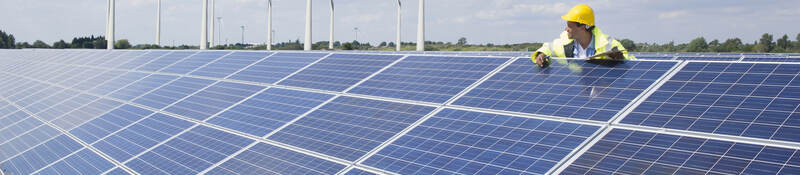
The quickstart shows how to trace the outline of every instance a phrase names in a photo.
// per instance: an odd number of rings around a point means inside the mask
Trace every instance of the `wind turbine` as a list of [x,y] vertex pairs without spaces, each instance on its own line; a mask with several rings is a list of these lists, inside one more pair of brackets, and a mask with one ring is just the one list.
[[418,24],[417,41],[416,50],[419,51],[424,51],[424,43],[425,39],[424,38],[424,29],[425,31],[424,22],[424,0],[419,0],[419,5]]
[[210,6],[210,16],[211,20],[210,29],[209,34],[210,32],[210,40],[209,42],[211,47],[215,46],[214,45],[215,37],[214,33],[215,29],[215,20],[214,22],[215,14],[214,15],[215,7],[215,0],[209,0],[211,1]]
[[267,10],[268,14],[267,19],[268,19],[267,24],[268,29],[267,30],[267,50],[272,50],[272,48],[271,46],[273,37],[272,36],[273,31],[272,28],[272,0],[267,0]]
[[161,30],[160,23],[161,25],[161,0],[158,0],[157,3],[157,19],[156,32],[155,45],[161,45],[160,42],[160,38],[161,38],[160,34]]
[[308,51],[312,49],[311,45],[312,37],[311,31],[312,23],[312,16],[311,18],[312,12],[312,2],[311,0],[307,0],[306,9],[306,16],[305,33],[305,37],[304,50]]
[[331,50],[333,50],[334,44],[333,46],[334,38],[334,5],[333,0],[330,0],[330,5],[331,9],[330,10],[330,32],[329,47],[327,47]]
[[397,0],[397,30],[396,47],[396,51],[400,51],[401,49],[401,0]]
[[107,41],[107,50],[112,50],[114,49],[114,45],[115,39],[114,40],[115,22],[115,0],[108,0],[107,21],[106,39]]
[[200,49],[203,50],[207,50],[208,46],[208,23],[207,25],[208,19],[208,0],[201,0],[202,2],[202,13],[201,32],[201,38]]

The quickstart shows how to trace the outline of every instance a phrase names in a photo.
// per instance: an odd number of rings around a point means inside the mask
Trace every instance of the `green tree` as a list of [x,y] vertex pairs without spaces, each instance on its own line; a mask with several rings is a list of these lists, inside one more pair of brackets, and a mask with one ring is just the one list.
[[380,47],[384,47],[387,46],[387,42],[383,41],[385,42],[381,42],[379,45]]
[[708,43],[708,50],[712,52],[719,52],[720,43],[719,40],[716,39],[712,40],[712,41]]
[[706,38],[700,37],[693,40],[688,44],[687,49],[688,52],[702,52],[707,51],[708,47],[708,45],[705,39]]
[[126,39],[119,39],[121,40],[117,40],[117,41],[114,45],[115,48],[118,49],[128,49],[132,47],[128,40]]
[[774,48],[773,37],[771,34],[765,33],[764,33],[755,48],[755,50],[758,52],[771,52]]
[[344,42],[346,43],[342,44],[342,49],[345,50],[353,50],[354,48],[354,47],[353,43],[348,42]]
[[785,50],[789,49],[791,45],[791,41],[789,39],[788,35],[784,34],[781,38],[776,41],[776,44],[778,48],[783,48],[781,49]]
[[46,43],[40,40],[37,40],[33,43],[32,48],[50,48],[50,46]]
[[467,39],[464,37],[460,37],[462,38],[459,38],[456,44],[459,46],[462,46],[467,45]]
[[30,44],[27,42],[21,42],[23,43],[18,43],[16,44],[16,48],[20,49],[25,48],[32,48],[31,44]]
[[743,46],[741,39],[737,38],[736,38],[727,39],[727,40],[721,44],[717,50],[719,52],[728,52],[741,51]]
[[52,46],[52,48],[59,49],[70,48],[69,43],[67,43],[63,40],[62,40],[55,42]]
[[637,47],[633,40],[627,39],[621,39],[620,42],[626,50],[630,52],[631,51],[636,51],[637,49]]

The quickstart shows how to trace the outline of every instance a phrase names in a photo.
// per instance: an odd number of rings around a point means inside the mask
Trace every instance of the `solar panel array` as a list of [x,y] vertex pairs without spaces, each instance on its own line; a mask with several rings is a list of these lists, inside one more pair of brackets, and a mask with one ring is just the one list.
[[556,59],[550,68],[537,68],[527,56],[528,52],[458,52],[297,52],[195,51],[1,50],[0,58],[0,169],[3,174],[413,174],[794,174],[800,172],[800,67],[791,56],[777,55],[670,53],[633,53],[642,57],[636,61],[587,61],[575,59]]

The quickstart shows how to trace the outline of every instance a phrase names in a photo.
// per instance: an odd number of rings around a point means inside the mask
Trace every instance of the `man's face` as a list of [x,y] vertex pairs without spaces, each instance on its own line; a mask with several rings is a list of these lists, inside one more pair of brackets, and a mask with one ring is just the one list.
[[581,30],[581,26],[580,28],[577,22],[575,22],[567,21],[566,24],[565,30],[568,34],[568,38],[570,39],[574,39],[574,37],[576,34],[576,32]]

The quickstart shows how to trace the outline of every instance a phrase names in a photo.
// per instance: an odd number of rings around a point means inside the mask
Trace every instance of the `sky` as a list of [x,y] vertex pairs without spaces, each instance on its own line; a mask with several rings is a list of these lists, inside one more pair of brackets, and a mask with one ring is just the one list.
[[[582,3],[590,5],[594,10],[597,27],[616,38],[628,38],[637,42],[660,43],[674,42],[685,43],[697,37],[705,37],[707,41],[738,37],[748,44],[756,41],[764,33],[774,34],[775,39],[786,34],[793,40],[800,30],[800,1],[794,0],[731,0],[718,1],[672,0],[668,1],[644,0],[556,1],[528,0],[425,0],[425,13],[426,41],[456,42],[460,37],[465,37],[470,44],[504,44],[530,42],[549,42],[564,30],[565,22],[559,18],[573,6]],[[13,34],[19,42],[41,40],[50,43],[63,39],[69,42],[74,37],[105,34],[107,0],[0,0],[0,30]],[[396,41],[397,0],[334,0],[334,41],[351,41],[356,39],[356,27],[359,41],[376,44],[382,41]],[[245,43],[265,43],[267,32],[267,0],[215,0],[215,17],[222,17],[222,22],[217,24],[215,35],[219,44],[240,42],[244,33]],[[162,45],[200,45],[202,0],[162,0]],[[133,44],[150,44],[155,41],[157,0],[116,0],[116,39],[127,39]],[[304,40],[305,0],[273,0],[273,29],[275,33],[274,42]],[[330,0],[312,0],[312,34],[314,42],[327,41],[329,37],[330,9]],[[402,23],[401,34],[403,42],[415,42],[417,33],[418,0],[402,0]]]

